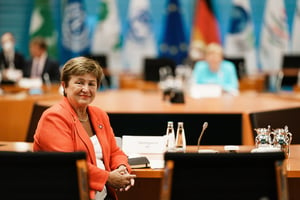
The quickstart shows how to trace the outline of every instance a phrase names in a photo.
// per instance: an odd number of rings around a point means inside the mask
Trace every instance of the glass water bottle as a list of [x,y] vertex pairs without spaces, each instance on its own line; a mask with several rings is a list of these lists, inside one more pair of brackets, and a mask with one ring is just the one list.
[[176,134],[176,138],[175,145],[176,151],[185,151],[186,149],[186,142],[185,133],[184,129],[183,122],[178,122],[177,130]]
[[172,121],[168,121],[167,126],[166,134],[167,138],[167,143],[166,150],[169,151],[173,151],[175,147],[175,133],[173,123]]

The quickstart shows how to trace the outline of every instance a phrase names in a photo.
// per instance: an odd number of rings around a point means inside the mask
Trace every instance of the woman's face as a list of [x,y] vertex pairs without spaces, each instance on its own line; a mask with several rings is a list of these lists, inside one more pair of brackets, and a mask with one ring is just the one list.
[[223,58],[221,53],[217,52],[215,52],[211,51],[213,52],[208,52],[206,56],[206,60],[208,63],[210,67],[211,71],[216,72],[220,69],[219,68],[221,62]]
[[97,82],[96,78],[93,74],[89,73],[88,74],[72,76],[71,77],[69,81],[68,87],[66,87],[66,83],[62,82],[63,87],[67,98],[73,107],[74,108],[86,107],[89,104],[94,100],[96,92],[97,92]]

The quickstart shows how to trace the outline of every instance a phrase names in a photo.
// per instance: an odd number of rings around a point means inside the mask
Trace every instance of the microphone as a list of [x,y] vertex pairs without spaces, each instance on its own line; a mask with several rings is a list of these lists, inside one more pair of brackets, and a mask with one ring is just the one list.
[[203,125],[201,133],[198,139],[197,148],[198,152],[199,150],[200,142],[204,133],[204,132],[208,126],[208,122],[204,122]]
[[51,89],[51,82],[50,77],[48,73],[44,73],[43,78],[47,87],[48,93]]

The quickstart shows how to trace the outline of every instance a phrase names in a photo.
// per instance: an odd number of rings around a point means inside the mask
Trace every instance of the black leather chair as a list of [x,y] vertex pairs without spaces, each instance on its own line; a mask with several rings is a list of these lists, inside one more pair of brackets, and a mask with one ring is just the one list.
[[86,157],[85,152],[10,152],[0,151],[0,175],[1,179],[0,184],[1,198],[15,200],[19,199],[42,200],[52,200],[56,199],[67,200],[89,200],[89,194]]
[[285,125],[287,125],[289,130],[292,134],[292,139],[291,144],[299,144],[300,142],[300,132],[299,119],[298,121],[300,114],[300,107],[295,107],[297,108],[290,108],[282,109],[267,111],[255,112],[249,113],[250,120],[254,138],[256,137],[256,133],[253,129],[260,128],[267,128],[269,124],[270,125],[272,129],[280,128],[284,128]]
[[171,70],[173,75],[175,74],[176,62],[168,58],[164,58],[162,57],[160,58],[145,58],[144,63],[144,80],[146,81],[159,82],[160,78],[159,72],[160,68],[165,67],[169,67]]
[[287,54],[283,56],[283,61],[282,68],[283,76],[281,86],[293,86],[297,84],[298,80],[298,75],[300,68],[300,55],[288,54]]
[[247,74],[246,71],[245,63],[245,59],[243,58],[239,58],[225,57],[224,59],[228,61],[231,61],[234,65],[235,66],[238,78],[239,79],[240,79]]
[[26,138],[25,141],[28,142],[32,142],[34,141],[34,137],[35,131],[37,127],[38,122],[42,114],[49,106],[45,106],[35,103],[33,106],[33,108],[30,120],[29,126],[27,132]]
[[108,68],[109,68],[107,62],[108,64],[107,59],[107,55],[103,54],[89,54],[91,55],[86,55],[86,57],[93,59],[99,63],[103,70],[104,74],[104,78],[103,78],[101,83],[101,87],[107,88],[111,87],[111,75]]
[[284,152],[262,153],[173,153],[169,152],[164,155],[166,165],[164,177],[162,184],[161,197],[162,200],[203,199],[208,199],[212,200],[221,199],[242,200],[265,199],[289,199],[281,197],[288,197],[286,178],[283,175],[283,167],[282,162],[285,158]]

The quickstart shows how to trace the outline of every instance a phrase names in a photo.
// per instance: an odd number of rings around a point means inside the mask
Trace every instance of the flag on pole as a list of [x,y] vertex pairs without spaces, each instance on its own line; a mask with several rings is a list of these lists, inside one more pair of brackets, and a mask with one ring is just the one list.
[[287,18],[285,9],[284,0],[277,0],[275,4],[273,0],[266,0],[266,6],[264,16],[264,20],[262,29],[260,45],[260,53],[259,51],[261,66],[262,70],[271,74],[278,72],[281,68],[282,65],[283,55],[288,49],[288,38],[289,40],[287,25]]
[[114,74],[121,72],[122,68],[121,59],[121,54],[122,40],[120,20],[119,19],[117,6],[115,0],[99,0],[100,9],[98,15],[98,22],[96,28],[94,32],[91,46],[91,50],[92,54],[103,54],[107,56],[108,61],[108,65],[110,72]]
[[125,70],[130,73],[138,75],[142,75],[143,71],[144,59],[147,57],[156,57],[157,53],[156,47],[156,43],[154,37],[152,25],[152,17],[150,11],[150,1],[146,0],[131,0],[129,4],[128,26],[127,31],[125,38],[123,52],[123,58],[125,65]]
[[37,37],[41,37],[45,39],[48,47],[48,53],[50,57],[57,59],[57,31],[56,31],[50,7],[50,1],[48,0],[35,0],[34,3],[34,7],[31,16],[30,26],[29,31],[30,39]]
[[182,64],[187,55],[188,46],[184,28],[183,20],[182,20],[180,4],[178,0],[168,0],[166,5],[167,11],[165,18],[165,29],[163,33],[162,40],[162,42],[160,46],[160,57],[164,57],[169,58],[173,60],[178,64]]
[[89,54],[90,47],[89,28],[88,28],[85,8],[83,4],[83,0],[68,0],[64,8],[64,11],[62,27],[62,56],[61,61],[65,62],[69,59],[78,56],[85,55]]
[[224,52],[226,57],[235,58],[245,58],[245,65],[247,74],[251,75],[252,74],[256,74],[258,70],[257,65],[255,46],[254,34],[253,27],[250,4],[248,0],[234,0],[230,19],[229,30],[226,36]]
[[294,16],[292,35],[291,37],[292,37],[291,41],[292,53],[299,54],[300,54],[300,0],[297,0],[297,4],[296,9]]
[[200,42],[205,46],[210,43],[214,42],[215,43],[219,43],[219,45],[221,40],[220,38],[220,34],[219,30],[218,23],[214,15],[214,14],[210,0],[197,0],[194,13],[194,17],[192,34],[191,43],[195,42],[196,41]]

